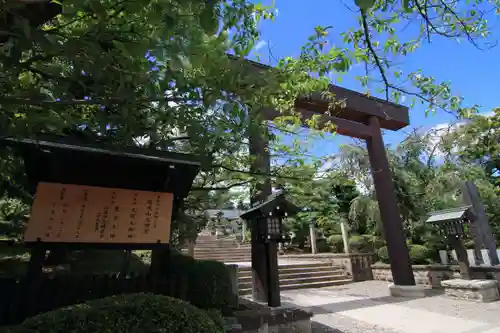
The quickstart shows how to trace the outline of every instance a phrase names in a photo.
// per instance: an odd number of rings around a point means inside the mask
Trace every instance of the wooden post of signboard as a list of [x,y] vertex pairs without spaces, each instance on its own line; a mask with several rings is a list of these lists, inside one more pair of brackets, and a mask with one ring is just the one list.
[[128,249],[124,251],[124,255],[123,262],[120,272],[120,276],[123,277],[127,276],[128,273],[130,268],[130,264],[131,260],[132,252],[130,249]]
[[43,266],[45,259],[46,253],[46,249],[41,244],[31,249],[30,254],[30,261],[29,261],[26,273],[26,280],[29,285],[38,280],[42,275]]

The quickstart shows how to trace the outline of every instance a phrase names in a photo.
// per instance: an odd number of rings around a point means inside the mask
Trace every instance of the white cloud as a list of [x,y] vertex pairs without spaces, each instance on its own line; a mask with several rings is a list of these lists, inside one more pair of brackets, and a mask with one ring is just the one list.
[[491,117],[496,113],[493,111],[489,111],[491,112],[484,113],[480,113],[481,116],[487,117]]
[[316,173],[315,178],[318,179],[322,178],[336,166],[339,164],[338,160],[334,159],[336,158],[334,157],[327,159],[321,167],[319,167]]
[[[430,147],[440,146],[443,137],[455,131],[466,123],[466,121],[462,121],[455,123],[442,123],[434,126],[427,131],[429,138]],[[435,156],[442,157],[446,154],[438,147],[434,152]]]
[[257,51],[261,49],[262,48],[267,45],[267,42],[262,40],[260,41],[255,45],[254,49]]

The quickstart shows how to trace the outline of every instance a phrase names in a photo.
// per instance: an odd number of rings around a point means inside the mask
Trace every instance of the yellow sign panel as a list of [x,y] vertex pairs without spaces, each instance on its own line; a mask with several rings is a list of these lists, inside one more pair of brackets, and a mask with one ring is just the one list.
[[24,237],[25,242],[34,242],[39,240],[43,242],[86,243],[146,244],[161,243],[165,244],[169,242],[173,200],[173,194],[154,192],[50,183],[38,183],[36,195],[32,208],[31,215]]

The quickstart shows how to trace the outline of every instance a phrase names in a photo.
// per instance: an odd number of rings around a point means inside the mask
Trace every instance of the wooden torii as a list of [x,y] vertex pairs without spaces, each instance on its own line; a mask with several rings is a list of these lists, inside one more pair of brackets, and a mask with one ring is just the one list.
[[[394,283],[396,287],[414,286],[415,282],[403,228],[403,224],[399,210],[381,130],[385,129],[395,131],[409,125],[409,112],[407,107],[399,105],[337,86],[331,84],[328,91],[335,94],[337,100],[346,100],[346,107],[335,111],[335,117],[324,113],[329,110],[329,101],[322,97],[322,93],[315,93],[307,97],[300,97],[295,102],[295,111],[300,112],[303,120],[319,114],[321,121],[329,121],[337,126],[336,132],[343,135],[365,140],[367,145],[374,183],[389,254]],[[259,278],[266,276],[265,265],[261,264],[261,259],[273,254],[265,253],[265,247],[252,241],[253,298],[257,301],[268,302],[268,295],[279,294],[279,285],[267,286]],[[267,149],[268,142],[262,131],[251,131],[250,136],[250,154],[256,157],[250,171],[262,174],[270,174],[270,155]],[[272,183],[268,177],[264,182],[258,184],[256,189],[258,194],[251,198],[253,202],[262,201],[271,193]],[[259,113],[263,120],[272,120],[281,114],[271,109],[263,108]],[[271,70],[273,68],[253,61],[245,60],[245,66],[251,67],[255,71],[264,71]],[[267,268],[277,271],[271,274],[277,274],[278,266]],[[275,251],[277,256],[277,249],[272,247],[269,251]]]

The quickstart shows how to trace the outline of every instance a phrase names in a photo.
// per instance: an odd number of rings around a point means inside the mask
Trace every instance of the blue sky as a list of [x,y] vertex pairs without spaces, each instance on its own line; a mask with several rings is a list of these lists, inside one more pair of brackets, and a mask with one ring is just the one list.
[[[411,56],[402,58],[402,71],[407,72],[422,69],[426,75],[432,75],[439,81],[451,81],[453,93],[465,97],[466,104],[481,104],[481,113],[488,113],[494,107],[500,106],[500,60],[500,45],[487,51],[480,51],[466,41],[459,42],[442,38],[434,38],[431,44],[425,44]],[[335,28],[331,33],[332,38],[331,42],[340,42],[337,36],[351,27],[357,26],[356,14],[350,11],[344,4],[356,9],[353,0],[336,1],[330,0],[310,0],[305,2],[288,0],[276,0],[275,5],[278,11],[278,16],[274,22],[262,22],[261,27],[262,37],[256,48],[261,57],[261,62],[270,63],[269,49],[275,58],[298,55],[301,47],[312,33],[315,26],[320,25],[331,25]],[[410,110],[410,126],[398,132],[386,132],[385,137],[386,144],[394,145],[401,141],[405,133],[414,128],[431,128],[437,125],[453,121],[453,117],[443,112],[439,112],[434,115],[425,116],[425,107],[418,105]],[[321,140],[316,140],[312,152],[318,156],[335,153],[341,143],[348,143],[351,139],[344,137],[338,136],[333,139]],[[340,85],[349,89],[362,91],[360,84],[354,80],[354,75],[359,75],[361,68],[354,68],[351,73],[347,74]],[[403,40],[412,36],[411,27],[399,36]],[[496,32],[496,36],[500,39],[499,28]],[[498,25],[498,20],[491,25]]]

